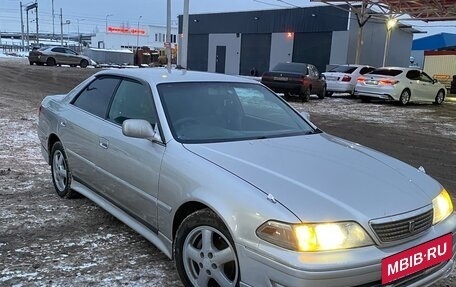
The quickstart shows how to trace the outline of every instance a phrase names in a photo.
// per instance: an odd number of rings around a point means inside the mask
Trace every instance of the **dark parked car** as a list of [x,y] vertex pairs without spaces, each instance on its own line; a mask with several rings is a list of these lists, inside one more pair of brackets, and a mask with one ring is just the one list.
[[326,93],[326,83],[323,75],[320,75],[319,71],[314,65],[303,63],[278,63],[272,70],[263,74],[261,82],[268,87],[276,92],[285,94],[285,96],[299,96],[304,101],[308,101],[312,93],[317,94],[320,99],[324,98]]
[[45,64],[49,66],[61,65],[62,64],[69,65],[73,67],[79,66],[83,68],[87,67],[92,61],[89,57],[83,56],[68,48],[62,47],[43,47],[39,49],[32,49],[29,53],[28,57],[30,65],[36,64],[39,65],[43,65]]

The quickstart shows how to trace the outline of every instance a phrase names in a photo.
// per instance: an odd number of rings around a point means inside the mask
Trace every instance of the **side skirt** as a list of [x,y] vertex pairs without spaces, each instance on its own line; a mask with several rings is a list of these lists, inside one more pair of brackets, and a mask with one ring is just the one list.
[[148,228],[136,220],[131,216],[127,213],[90,189],[84,185],[78,182],[74,178],[71,184],[71,188],[83,195],[95,203],[118,219],[131,228],[140,234],[152,243],[169,258],[172,259],[172,242],[160,233],[161,232],[156,233],[152,231]]

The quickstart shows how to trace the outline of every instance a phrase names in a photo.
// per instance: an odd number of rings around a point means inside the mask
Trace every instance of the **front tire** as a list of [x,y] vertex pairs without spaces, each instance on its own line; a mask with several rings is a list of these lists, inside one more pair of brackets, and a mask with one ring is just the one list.
[[76,197],[77,193],[70,188],[72,178],[67,159],[66,154],[62,145],[60,142],[56,142],[53,146],[51,150],[51,168],[52,178],[53,184],[58,195],[63,198],[72,198]]
[[80,66],[82,68],[86,68],[88,65],[89,64],[87,60],[83,59],[82,61],[81,59]]
[[235,287],[239,285],[240,277],[239,264],[234,243],[227,228],[219,217],[211,209],[202,209],[191,214],[184,219],[177,231],[174,247],[174,256],[178,273],[185,287],[223,287],[228,286]]
[[440,105],[441,104],[442,104],[445,98],[445,94],[444,90],[439,90],[439,91],[436,96],[435,99],[434,104]]

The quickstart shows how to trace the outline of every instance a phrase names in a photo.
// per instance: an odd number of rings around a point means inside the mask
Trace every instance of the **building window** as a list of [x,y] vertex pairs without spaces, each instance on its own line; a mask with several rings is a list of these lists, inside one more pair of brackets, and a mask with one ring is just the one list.
[[155,42],[158,42],[158,35],[159,34],[155,33]]

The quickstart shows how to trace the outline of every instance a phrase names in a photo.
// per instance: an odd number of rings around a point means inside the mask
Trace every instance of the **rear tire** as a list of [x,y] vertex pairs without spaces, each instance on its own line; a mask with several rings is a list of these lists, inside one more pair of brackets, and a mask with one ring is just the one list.
[[435,104],[439,105],[443,103],[445,98],[445,91],[441,89],[437,94],[435,98],[434,104]]
[[322,89],[322,90],[318,95],[319,99],[324,99],[327,93],[326,87],[325,85]]
[[308,102],[310,99],[310,95],[311,93],[309,88],[307,88],[300,96],[302,102]]
[[326,91],[326,96],[328,97],[332,97],[334,92],[328,91]]
[[410,102],[411,94],[409,89],[404,89],[401,94],[399,100],[400,105],[404,106],[408,104]]
[[33,61],[29,61],[29,64],[32,65],[35,63]]
[[227,228],[219,217],[211,209],[202,209],[191,214],[183,220],[176,233],[174,245],[174,255],[176,268],[181,279],[185,287],[212,286],[238,286],[240,278],[239,262],[237,256],[235,245]]
[[46,61],[47,66],[55,66],[56,64],[56,63],[55,59],[50,57],[50,59],[49,57]]
[[78,194],[70,188],[72,179],[71,173],[70,171],[66,154],[62,145],[60,142],[56,142],[52,147],[50,160],[51,164],[51,171],[53,184],[58,195],[63,198],[75,198]]

